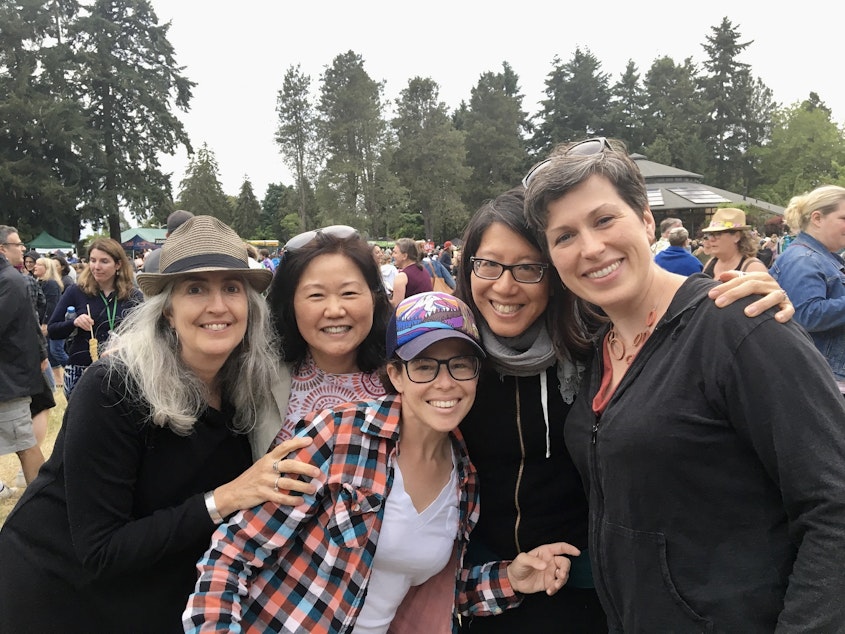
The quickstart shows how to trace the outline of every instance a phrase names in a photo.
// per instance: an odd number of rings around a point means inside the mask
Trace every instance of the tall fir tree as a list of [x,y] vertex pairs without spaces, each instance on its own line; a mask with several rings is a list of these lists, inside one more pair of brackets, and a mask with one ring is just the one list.
[[179,207],[198,215],[213,215],[229,225],[232,221],[232,209],[228,198],[223,191],[219,178],[219,170],[216,157],[204,142],[201,147],[190,160],[183,179],[180,184]]
[[120,239],[120,208],[125,207],[141,220],[147,218],[151,210],[166,204],[171,195],[169,178],[160,170],[160,153],[171,154],[181,145],[191,151],[188,135],[172,109],[188,110],[194,84],[182,75],[184,68],[177,66],[174,50],[167,37],[170,24],[161,25],[148,0],[97,0],[83,9],[83,14],[72,25],[69,32],[76,56],[76,66],[72,79],[84,113],[97,140],[98,150],[87,158],[100,174],[98,191],[89,203],[105,217],[111,237]]
[[401,92],[396,104],[396,117],[391,121],[397,137],[397,147],[392,160],[400,181],[409,192],[411,208],[418,209],[423,218],[425,236],[441,242],[457,233],[469,218],[460,196],[470,171],[465,164],[464,134],[454,129],[445,104],[439,100],[439,86],[430,78],[414,77]]
[[277,111],[279,119],[276,135],[276,141],[280,148],[285,164],[293,171],[299,196],[300,231],[304,231],[308,220],[307,208],[309,184],[309,177],[313,176],[314,167],[317,118],[310,96],[311,77],[302,73],[300,65],[288,67],[283,82],[283,88],[279,91],[277,99]]
[[231,226],[242,238],[249,239],[259,237],[256,234],[260,221],[262,209],[254,193],[252,184],[246,174],[233,208]]
[[519,183],[529,163],[524,136],[528,123],[527,113],[523,110],[518,77],[508,62],[503,62],[500,73],[484,72],[472,90],[468,107],[463,106],[453,116],[456,128],[465,132],[467,164],[472,171],[468,181],[464,201],[469,211],[473,212],[485,201],[494,197]]
[[645,120],[645,114],[647,106],[646,95],[637,67],[633,61],[629,60],[624,71],[611,90],[608,121],[605,127],[605,133],[609,136],[621,139],[626,143],[628,150],[632,153],[644,151],[646,143]]

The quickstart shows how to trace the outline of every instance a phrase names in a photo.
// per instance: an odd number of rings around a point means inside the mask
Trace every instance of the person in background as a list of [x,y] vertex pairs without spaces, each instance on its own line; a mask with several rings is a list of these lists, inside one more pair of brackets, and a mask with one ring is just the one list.
[[394,280],[393,295],[390,301],[395,307],[404,299],[418,293],[432,291],[432,285],[431,276],[423,267],[421,263],[421,253],[415,241],[409,238],[401,238],[396,241],[392,251],[395,266],[399,271]]
[[[280,492],[277,470],[310,478],[320,473],[311,466],[284,462],[283,456],[310,441],[292,441],[253,465],[247,434],[270,400],[270,387],[279,368],[275,342],[261,291],[270,283],[270,272],[249,269],[241,238],[216,218],[198,215],[172,234],[162,249],[161,273],[138,276],[147,300],[118,327],[107,354],[86,371],[74,390],[53,453],[0,530],[0,632],[123,632],[160,633],[182,631],[180,616],[196,579],[195,565],[216,526],[232,513],[268,501],[295,504],[300,498]],[[311,485],[287,478],[284,489],[300,493],[313,491]]]
[[683,223],[681,219],[672,217],[669,217],[662,220],[660,224],[660,238],[651,246],[651,250],[654,256],[655,255],[670,246],[668,238],[669,232],[673,229],[679,227],[683,227]]
[[[166,223],[167,230],[165,236],[165,241],[175,230],[195,215],[187,210],[174,210],[168,217]],[[143,261],[143,271],[147,273],[158,273],[160,265],[161,247],[146,254]]]
[[[66,339],[73,334],[73,340],[68,353],[68,361],[64,369],[64,393],[67,398],[84,371],[92,362],[90,339],[95,338],[100,346],[105,343],[110,334],[132,309],[143,300],[143,295],[135,288],[132,267],[122,246],[111,238],[98,238],[89,245],[89,265],[80,275],[78,283],[68,288],[61,297],[48,322],[48,336],[53,339]],[[68,306],[75,306],[76,316],[71,320],[66,319]]]
[[[0,224],[0,335],[0,455],[17,453],[27,483],[33,482],[44,459],[33,432],[30,408],[31,395],[42,392],[41,372],[47,368],[46,349],[42,344],[36,314],[32,307],[26,281],[16,268],[23,265],[24,246],[15,227]],[[7,499],[18,493],[16,489],[0,481],[0,499]],[[7,577],[9,573],[4,560],[2,577]],[[1,627],[2,631],[15,631]]]
[[268,249],[264,248],[259,249],[259,260],[263,267],[271,271],[271,273],[275,273],[276,267],[270,258],[270,253]]
[[448,240],[444,242],[443,247],[437,259],[450,274],[450,275],[454,275],[455,271],[452,260],[453,248],[452,242]]
[[270,447],[290,437],[296,424],[310,411],[349,401],[370,400],[386,394],[377,372],[384,360],[384,334],[391,310],[371,249],[354,228],[341,224],[298,234],[285,244],[285,255],[270,287],[268,298],[273,324],[280,337],[280,355],[284,361],[279,383],[272,388],[276,407],[259,422],[252,434],[253,451],[256,458],[263,455]]
[[797,228],[798,232],[790,247],[777,258],[770,271],[788,293],[796,308],[795,320],[808,331],[814,343],[830,365],[841,391],[845,394],[845,260],[838,254],[845,246],[845,187],[827,185],[791,199],[785,213],[785,220],[791,226]]
[[250,268],[258,269],[259,268],[264,268],[258,260],[259,255],[257,247],[247,242],[244,243],[244,244],[248,254],[248,261]]
[[756,257],[757,247],[751,237],[749,225],[745,224],[746,220],[745,214],[742,210],[733,208],[721,208],[716,210],[708,227],[701,230],[710,236],[709,246],[712,257],[704,267],[703,273],[710,277],[718,277],[723,271],[734,270],[745,272],[753,271],[768,272],[767,267]]
[[[62,284],[65,290],[75,283],[76,278],[75,276],[76,272],[72,265],[71,266],[63,256],[49,256],[58,264],[58,271],[61,278]],[[73,277],[71,274],[73,272]]]
[[35,277],[34,269],[37,260],[40,256],[35,250],[27,252],[24,256],[23,265],[23,272]]
[[457,625],[458,614],[496,612],[519,604],[523,593],[544,591],[553,595],[566,581],[570,561],[561,555],[577,555],[577,549],[564,543],[546,545],[518,555],[513,562],[490,562],[483,566],[469,566],[464,559],[469,534],[478,518],[478,489],[475,475],[457,426],[472,405],[483,351],[471,313],[464,303],[447,294],[429,292],[412,296],[400,303],[388,329],[386,376],[391,394],[376,401],[344,404],[308,415],[297,427],[297,437],[312,439],[314,443],[289,457],[320,466],[315,494],[303,496],[301,507],[291,508],[270,502],[240,514],[214,534],[210,548],[198,564],[199,578],[183,616],[185,631],[359,632],[364,633],[407,632],[409,626],[436,634],[444,634]]
[[669,246],[655,254],[654,258],[656,263],[664,269],[677,274],[687,276],[701,272],[703,268],[702,262],[688,251],[689,243],[689,232],[683,227],[675,227],[670,229],[667,235]]
[[[428,252],[424,251],[425,241],[419,240],[416,243],[418,252],[424,255],[421,261],[421,263],[428,274],[432,279],[432,285],[434,285],[433,278],[438,277],[442,278],[450,289],[454,291],[456,284],[451,272],[447,268],[443,266],[438,257],[434,257],[433,252]],[[445,291],[445,288],[439,289]]]
[[[648,244],[655,227],[642,174],[623,147],[602,138],[563,147],[527,177],[526,218],[538,233],[564,285],[551,300],[583,319],[590,319],[589,307],[598,306],[609,319],[594,341],[593,358],[565,424],[565,441],[588,492],[590,519],[589,550],[595,582],[612,632],[840,632],[845,621],[845,550],[841,546],[845,533],[845,405],[826,363],[797,323],[777,324],[771,310],[749,319],[743,310],[747,300],[719,310],[707,298],[715,283],[701,276],[681,277],[656,266]],[[799,380],[783,381],[784,367]]]
[[[57,259],[42,257],[37,260],[34,270],[36,277],[42,286],[47,302],[45,316],[41,324],[42,333],[47,336],[47,325],[65,288],[64,283],[59,271],[59,263]],[[64,340],[53,340],[47,337],[48,358],[52,371],[54,385],[61,385],[63,378],[63,367],[67,361],[67,355],[64,350]]]

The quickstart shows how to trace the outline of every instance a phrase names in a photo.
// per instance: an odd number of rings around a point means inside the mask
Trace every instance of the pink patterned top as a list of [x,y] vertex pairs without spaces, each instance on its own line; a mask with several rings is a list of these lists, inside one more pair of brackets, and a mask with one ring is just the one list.
[[273,447],[292,437],[295,425],[310,412],[330,408],[334,408],[343,403],[359,401],[370,401],[384,396],[386,392],[376,372],[358,372],[342,374],[326,373],[317,366],[309,353],[305,360],[293,372],[290,395],[283,425],[273,442]]

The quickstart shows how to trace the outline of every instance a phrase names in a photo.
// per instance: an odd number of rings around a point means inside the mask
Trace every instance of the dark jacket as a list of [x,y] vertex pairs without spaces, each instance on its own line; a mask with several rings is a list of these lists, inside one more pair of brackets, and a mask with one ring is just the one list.
[[208,546],[214,525],[205,507],[203,493],[233,479],[252,464],[247,436],[230,432],[232,411],[205,410],[189,436],[183,436],[145,422],[149,407],[126,395],[139,393],[119,380],[106,381],[106,367],[101,360],[84,373],[76,386],[52,454],[0,530],[0,632],[126,632],[151,633],[182,632],[181,614],[196,580],[196,562]]
[[[48,323],[48,338],[57,340],[66,339],[75,329],[72,320],[65,320],[65,315],[69,306],[74,306],[78,315],[88,312],[89,306],[94,323],[93,331],[100,345],[108,340],[110,329],[106,305],[101,296],[90,296],[84,293],[79,286],[74,284],[66,289],[60,298]],[[89,346],[90,332],[80,330],[74,339],[69,352],[68,364],[86,366],[92,363]],[[109,306],[115,315],[115,327],[120,323],[130,310],[143,300],[143,296],[139,290],[133,289],[128,300],[117,300],[114,292],[109,298]],[[113,302],[118,302],[115,310]]]
[[845,626],[845,458],[845,405],[828,367],[800,325],[775,323],[772,310],[750,320],[742,312],[749,299],[719,310],[705,295],[714,283],[697,274],[686,281],[626,373],[601,416],[594,416],[591,405],[603,372],[598,355],[566,422],[566,442],[589,491],[591,556],[597,589],[614,632],[665,632],[841,632]]
[[[545,371],[547,391],[548,428],[542,406],[540,376],[501,376],[493,369],[485,368],[480,376],[475,403],[460,427],[481,483],[481,515],[472,535],[468,556],[474,563],[513,558],[519,553],[549,542],[564,541],[583,549],[587,547],[587,505],[582,483],[564,444],[563,425],[570,406],[561,397],[555,365]],[[585,554],[569,584],[551,598],[542,593],[526,596],[521,606],[494,617],[473,618],[466,632],[536,632],[555,631],[564,619],[570,631],[601,632],[605,625],[605,617],[596,599],[589,573],[589,562]]]
[[26,280],[8,261],[4,256],[0,255],[0,402],[31,396],[40,393],[42,389],[41,361],[44,357],[40,340],[40,330],[30,299]]

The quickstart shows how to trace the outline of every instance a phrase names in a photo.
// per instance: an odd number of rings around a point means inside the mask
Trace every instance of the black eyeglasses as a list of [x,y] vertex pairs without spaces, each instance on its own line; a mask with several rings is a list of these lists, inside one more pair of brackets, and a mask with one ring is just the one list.
[[544,263],[523,263],[511,265],[506,265],[492,260],[475,257],[471,257],[472,267],[473,272],[477,277],[487,280],[496,280],[500,278],[506,270],[510,272],[516,282],[531,284],[538,283],[543,279],[545,272],[549,265]]
[[443,360],[434,358],[420,357],[406,361],[402,361],[409,379],[415,383],[428,383],[434,381],[440,371],[440,366],[446,366],[450,376],[457,381],[465,381],[473,379],[478,376],[480,367],[480,360],[478,356],[458,356]]
[[523,187],[527,189],[533,177],[553,160],[562,156],[588,156],[598,154],[607,149],[613,149],[606,137],[595,137],[577,143],[569,147],[566,151],[561,154],[547,158],[539,162],[532,167],[522,180]]
[[11,242],[5,242],[4,241],[3,246],[14,247],[18,247],[22,249],[26,250],[27,246],[26,244],[19,242],[15,243]]
[[344,225],[332,225],[320,229],[307,231],[297,235],[287,241],[284,247],[284,251],[294,251],[308,245],[320,235],[327,235],[338,238],[343,239],[360,236],[355,228]]

